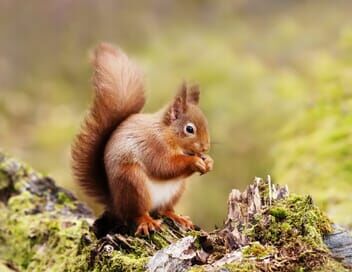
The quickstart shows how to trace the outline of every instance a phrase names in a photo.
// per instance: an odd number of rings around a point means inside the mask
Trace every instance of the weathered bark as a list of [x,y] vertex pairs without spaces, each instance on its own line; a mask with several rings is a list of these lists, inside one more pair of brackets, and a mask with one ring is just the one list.
[[[311,197],[290,195],[287,188],[272,184],[270,180],[265,181],[258,178],[242,193],[237,190],[231,192],[228,203],[228,214],[223,227],[209,233],[201,230],[184,231],[172,222],[166,219],[161,231],[146,237],[133,237],[133,226],[116,233],[112,219],[105,215],[99,219],[93,227],[94,217],[87,207],[76,199],[71,193],[55,185],[53,180],[38,173],[21,163],[0,153],[0,271],[188,271],[295,271],[302,269],[309,271],[349,271],[346,265],[351,264],[352,238],[348,232],[331,226],[330,220],[313,204]],[[331,250],[333,254],[337,260],[332,257]]]

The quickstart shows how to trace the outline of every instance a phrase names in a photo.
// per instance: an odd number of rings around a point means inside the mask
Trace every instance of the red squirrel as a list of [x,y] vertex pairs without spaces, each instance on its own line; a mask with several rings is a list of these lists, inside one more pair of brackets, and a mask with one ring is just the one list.
[[186,228],[192,228],[193,224],[188,217],[177,215],[174,211],[174,206],[179,200],[185,188],[185,179],[196,172],[204,174],[213,169],[213,159],[205,153],[210,149],[210,139],[207,120],[198,105],[200,93],[198,86],[187,86],[184,82],[172,102],[156,113],[140,113],[145,103],[145,96],[144,77],[140,70],[127,56],[122,50],[118,49],[107,43],[102,43],[95,49],[92,62],[93,66],[93,85],[95,92],[93,103],[85,119],[81,130],[77,136],[72,147],[72,166],[75,179],[85,192],[104,205],[106,209],[122,222],[134,222],[137,226],[136,235],[145,235],[160,229],[161,220],[154,220],[149,213],[154,212],[171,219]]

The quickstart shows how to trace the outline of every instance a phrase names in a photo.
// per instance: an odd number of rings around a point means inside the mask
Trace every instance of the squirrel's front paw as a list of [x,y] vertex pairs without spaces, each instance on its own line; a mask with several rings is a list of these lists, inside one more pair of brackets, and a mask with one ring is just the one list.
[[201,157],[196,156],[195,159],[194,167],[196,172],[200,172],[201,176],[202,175],[212,170],[213,168],[213,159],[208,155],[203,154]]
[[203,154],[202,157],[201,157],[204,162],[205,162],[206,166],[206,172],[212,171],[213,169],[214,162],[212,158],[208,155]]
[[201,174],[205,174],[207,171],[207,166],[206,162],[200,157],[196,156],[194,157],[195,161],[193,165],[193,169],[195,172],[199,172]]

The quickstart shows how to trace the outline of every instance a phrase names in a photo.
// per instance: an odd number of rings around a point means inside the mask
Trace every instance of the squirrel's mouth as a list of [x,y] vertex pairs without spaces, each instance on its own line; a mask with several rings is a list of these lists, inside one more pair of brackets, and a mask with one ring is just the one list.
[[183,151],[184,154],[188,156],[197,156],[201,158],[205,157],[204,156],[204,154],[202,153],[197,152],[188,150]]
[[188,156],[194,156],[197,154],[195,152],[191,151],[185,151],[187,150],[183,151],[184,154]]

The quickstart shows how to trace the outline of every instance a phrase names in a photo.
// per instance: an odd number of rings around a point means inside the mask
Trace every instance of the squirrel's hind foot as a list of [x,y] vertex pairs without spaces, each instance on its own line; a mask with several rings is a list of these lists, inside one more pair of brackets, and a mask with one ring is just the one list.
[[174,222],[182,226],[183,228],[188,229],[194,229],[194,225],[188,216],[184,216],[178,215],[172,211],[165,211],[160,214],[164,216],[165,216],[172,220]]
[[140,236],[148,236],[150,232],[154,232],[155,231],[160,230],[161,224],[162,223],[161,220],[156,220],[152,218],[149,214],[145,214],[137,219],[137,229],[135,233],[135,235]]

